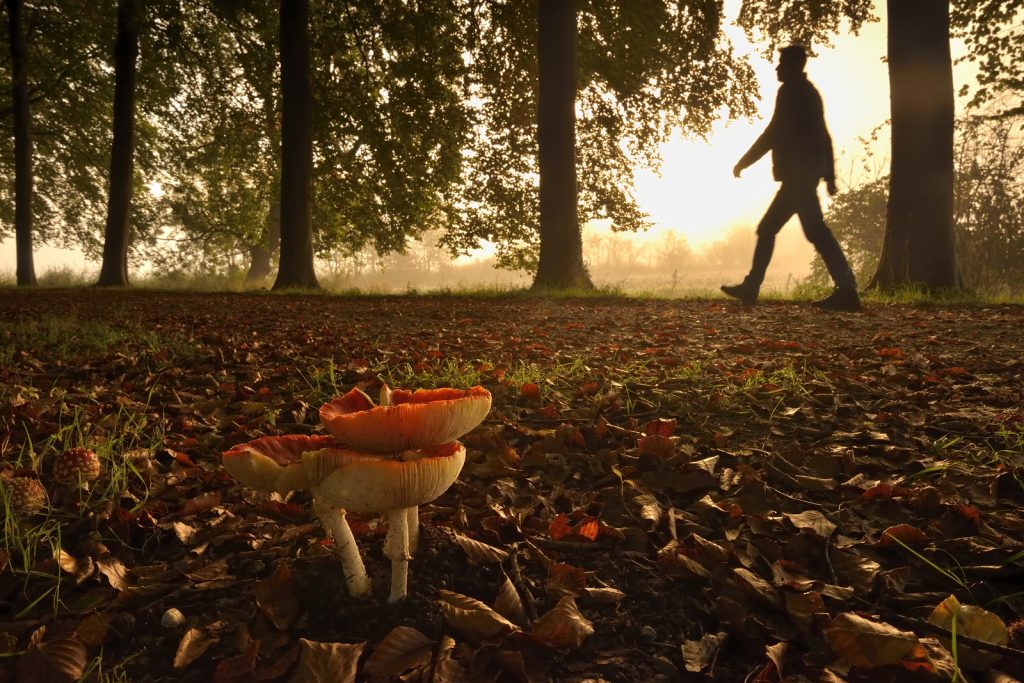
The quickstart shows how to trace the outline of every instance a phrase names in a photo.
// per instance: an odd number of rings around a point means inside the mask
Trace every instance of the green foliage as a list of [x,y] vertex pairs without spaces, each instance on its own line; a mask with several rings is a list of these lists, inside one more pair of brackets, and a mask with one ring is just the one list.
[[[1001,292],[1009,294],[1024,292],[1024,144],[1016,134],[1020,121],[1011,117],[972,116],[959,123],[956,151],[955,211],[954,216],[958,257],[967,286],[995,295]],[[860,282],[867,282],[877,264],[885,231],[889,176],[880,172],[875,178],[861,185],[843,191],[833,199],[827,218],[828,223],[842,244]],[[822,262],[815,260],[813,279],[819,283],[827,280]]]
[[[997,101],[1007,93],[1012,93],[1015,102],[1004,102],[1003,115],[1024,115],[1024,105],[1020,102],[1024,93],[1024,9],[1019,4],[1002,0],[962,0],[950,4],[950,17],[954,35],[963,39],[967,48],[966,60],[978,65],[978,86],[973,100],[975,104]],[[970,89],[965,83],[960,92],[965,93]]]
[[[695,3],[664,0],[640,3],[624,0],[582,0],[577,4],[578,30],[577,162],[580,222],[609,218],[615,230],[638,230],[649,223],[631,194],[635,164],[658,165],[657,147],[675,130],[704,136],[717,115],[744,116],[753,113],[754,75],[747,61],[735,56],[721,29],[721,3],[707,0]],[[459,185],[452,194],[453,211],[445,216],[447,232],[442,242],[454,253],[463,253],[487,241],[496,245],[500,266],[529,269],[535,266],[539,217],[536,136],[537,77],[536,4],[505,0],[475,7],[470,57],[471,105],[476,125]]]
[[831,37],[839,32],[844,21],[848,23],[849,30],[856,34],[863,23],[878,20],[873,14],[873,0],[743,0],[738,22],[752,39],[756,36],[765,39],[764,54],[771,58],[777,48],[789,43],[798,43],[812,48],[816,45],[831,46]]

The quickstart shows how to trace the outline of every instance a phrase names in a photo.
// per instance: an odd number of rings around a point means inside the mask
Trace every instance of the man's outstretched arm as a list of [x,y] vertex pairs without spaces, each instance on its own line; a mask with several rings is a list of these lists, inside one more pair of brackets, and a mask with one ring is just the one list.
[[743,170],[757,161],[773,148],[775,140],[775,132],[777,120],[782,116],[781,112],[784,106],[783,90],[779,90],[772,117],[765,131],[757,138],[753,144],[737,163],[733,170],[734,177],[738,178]]
[[770,123],[767,129],[758,137],[750,148],[741,158],[734,167],[733,171],[734,177],[740,177],[742,170],[750,166],[772,149],[773,139],[773,127]]

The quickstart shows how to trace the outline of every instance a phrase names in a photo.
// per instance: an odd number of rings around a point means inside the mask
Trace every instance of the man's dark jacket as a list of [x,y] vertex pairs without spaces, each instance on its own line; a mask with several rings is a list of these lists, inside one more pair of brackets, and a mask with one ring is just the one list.
[[779,88],[773,116],[767,128],[740,160],[738,165],[744,168],[754,163],[770,150],[772,154],[773,174],[776,180],[786,182],[792,181],[817,183],[821,177],[830,182],[835,180],[834,162],[832,142],[825,123],[821,97],[804,73],[799,76],[785,82]]

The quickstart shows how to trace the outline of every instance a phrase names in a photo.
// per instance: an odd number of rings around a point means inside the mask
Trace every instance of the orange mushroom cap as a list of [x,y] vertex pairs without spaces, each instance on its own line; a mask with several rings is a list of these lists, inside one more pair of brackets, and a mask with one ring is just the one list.
[[341,442],[358,450],[374,453],[393,453],[452,442],[473,429],[484,419],[491,406],[491,393],[480,385],[465,390],[450,388],[411,391],[400,389],[387,392],[389,396],[388,405],[376,406],[361,390],[353,389],[343,396],[323,405],[320,409],[321,422]]
[[401,457],[390,458],[339,448],[327,448],[317,451],[309,451],[302,454],[310,486],[319,500],[330,505],[362,513],[377,513],[416,506],[431,501],[443,493],[457,478],[465,462],[465,449],[458,441],[439,446],[402,452]]
[[258,490],[283,494],[289,491],[304,488],[308,485],[303,465],[303,454],[309,451],[321,450],[337,444],[331,436],[286,435],[261,438],[235,446],[222,454],[222,463],[226,471],[239,482]]

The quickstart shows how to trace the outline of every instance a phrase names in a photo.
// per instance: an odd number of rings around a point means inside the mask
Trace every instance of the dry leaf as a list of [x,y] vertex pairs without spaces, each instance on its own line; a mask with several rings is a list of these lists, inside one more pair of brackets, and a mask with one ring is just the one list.
[[55,558],[61,569],[66,572],[73,575],[79,571],[79,564],[76,558],[67,552],[61,547],[57,552]]
[[95,647],[103,644],[107,636],[110,623],[115,619],[117,615],[111,612],[95,612],[85,617],[79,624],[75,630],[75,633],[86,645]]
[[471,640],[484,640],[503,633],[519,630],[517,626],[482,602],[460,594],[442,589],[439,593],[442,614],[446,622],[450,626]]
[[773,645],[765,646],[766,654],[775,668],[775,672],[780,679],[783,677],[783,664],[788,646],[788,642],[780,642]]
[[16,680],[37,683],[74,683],[80,679],[85,670],[87,654],[86,645],[76,636],[72,634],[33,644],[17,661],[15,669]]
[[257,604],[263,614],[273,623],[275,627],[282,630],[286,629],[294,622],[299,612],[299,605],[295,590],[295,583],[290,570],[285,562],[280,562],[271,576],[256,583],[255,594]]
[[[1006,645],[1009,640],[1009,632],[1003,621],[995,614],[977,606],[960,604],[955,596],[951,595],[938,605],[928,618],[929,622],[952,631],[954,618],[956,622],[956,633],[985,642],[998,645]],[[958,643],[958,661],[969,668],[983,670],[989,668],[1000,657],[995,653],[980,651]],[[948,649],[952,649],[950,639],[940,638],[941,643]]]
[[482,564],[499,564],[505,561],[508,557],[508,552],[490,545],[470,538],[462,534],[455,533],[453,540],[466,554],[471,563],[479,565]]
[[428,666],[433,658],[433,641],[415,628],[404,626],[398,626],[391,630],[377,646],[364,664],[364,673],[374,678],[385,679],[396,677],[406,672]]
[[733,573],[739,586],[745,590],[750,596],[763,602],[773,607],[782,608],[782,600],[779,594],[771,584],[752,572],[744,568],[740,567],[734,568]]
[[884,547],[895,546],[899,547],[901,543],[905,545],[914,545],[926,543],[928,539],[927,535],[919,529],[908,524],[898,524],[890,527],[884,530],[876,545],[880,547]]
[[175,534],[181,543],[186,546],[192,546],[196,533],[196,528],[182,522],[173,522],[172,527]]
[[705,634],[700,641],[692,640],[686,640],[681,647],[683,660],[687,671],[698,673],[708,668],[714,660],[719,649],[728,636],[724,631],[714,634]]
[[119,591],[123,591],[131,587],[134,582],[129,579],[129,571],[122,562],[115,558],[109,555],[95,560],[96,566],[99,570],[108,580],[111,586]]
[[784,513],[784,517],[790,521],[793,526],[799,530],[806,529],[812,531],[822,538],[827,538],[836,530],[836,525],[828,519],[825,515],[818,511],[810,510],[795,514]]
[[625,597],[625,593],[612,587],[604,586],[599,587],[588,587],[584,589],[584,594],[588,597],[596,602],[604,604],[615,603],[620,601]]
[[205,631],[194,627],[188,629],[182,636],[176,651],[173,663],[174,668],[181,669],[186,667],[202,655],[218,639]]
[[642,494],[634,497],[633,502],[640,505],[640,517],[651,522],[648,531],[652,531],[656,530],[662,518],[663,510],[656,497],[650,494]]
[[842,613],[833,619],[830,625],[824,628],[826,640],[838,656],[854,666],[873,667],[899,664],[905,660],[923,659],[926,655],[926,651],[914,633],[902,631],[886,623],[874,622],[852,613]]
[[469,674],[462,665],[452,657],[456,642],[446,635],[442,640],[438,650],[436,662],[433,668],[432,676],[428,679],[431,683],[459,683],[469,679]]
[[506,576],[495,602],[494,607],[495,611],[513,623],[521,627],[526,627],[530,624],[527,612],[522,600],[517,590],[511,580]]
[[356,681],[358,663],[366,643],[347,644],[339,643],[323,643],[300,638],[300,649],[299,660],[288,683],[352,683]]
[[594,632],[592,623],[579,612],[574,600],[571,596],[565,596],[558,602],[554,608],[536,620],[530,634],[550,647],[562,649],[572,647],[579,647],[586,638]]
[[574,596],[578,596],[587,583],[586,574],[581,568],[559,561],[548,568],[548,578],[546,584],[547,589],[553,597],[568,594]]

